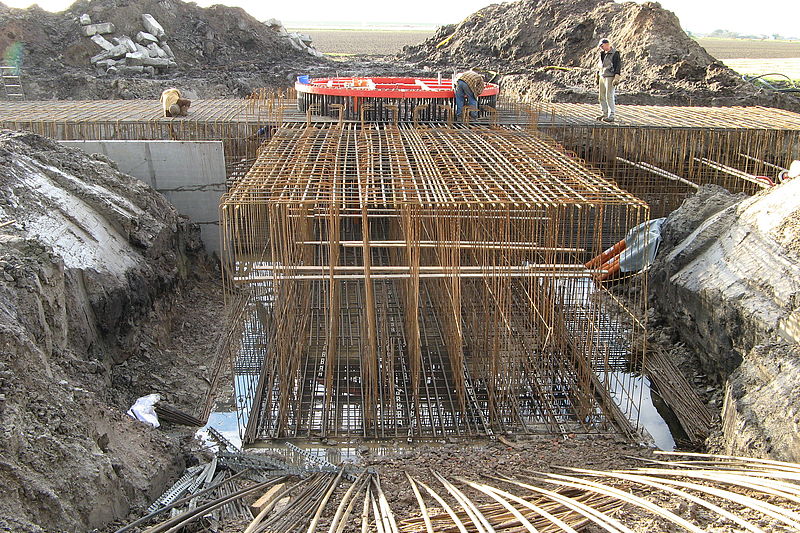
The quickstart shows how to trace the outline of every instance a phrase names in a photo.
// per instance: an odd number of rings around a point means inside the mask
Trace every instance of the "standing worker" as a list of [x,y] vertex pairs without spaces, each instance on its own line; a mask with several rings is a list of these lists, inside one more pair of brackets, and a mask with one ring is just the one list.
[[600,49],[598,69],[599,67],[599,101],[602,115],[596,118],[606,122],[614,122],[615,118],[615,88],[621,78],[621,68],[622,64],[619,51],[614,49],[607,38],[603,38],[599,42],[598,46]]
[[[462,115],[465,98],[468,105],[477,109],[478,107],[478,98],[484,90],[485,83],[482,75],[471,69],[457,75],[454,85],[456,115],[459,119]],[[478,111],[471,111],[470,115],[473,119],[478,117]]]

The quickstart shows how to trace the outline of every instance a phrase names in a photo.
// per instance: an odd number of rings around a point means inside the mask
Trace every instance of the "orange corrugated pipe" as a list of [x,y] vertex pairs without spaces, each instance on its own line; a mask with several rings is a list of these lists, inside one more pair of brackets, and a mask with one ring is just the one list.
[[598,279],[601,281],[605,281],[620,271],[620,256],[618,255],[612,259],[601,266],[600,269],[605,271],[599,275]]
[[623,239],[597,256],[592,259],[583,265],[588,269],[594,268],[607,262],[612,258],[620,254],[626,247],[626,241]]

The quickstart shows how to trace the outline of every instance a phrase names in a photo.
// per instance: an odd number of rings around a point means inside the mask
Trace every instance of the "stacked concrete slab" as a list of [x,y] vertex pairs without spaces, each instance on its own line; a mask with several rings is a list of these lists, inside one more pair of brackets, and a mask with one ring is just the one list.
[[298,51],[305,52],[315,57],[323,57],[325,55],[315,49],[312,44],[312,38],[307,34],[296,32],[289,33],[278,19],[272,18],[263,22],[265,24],[288,41],[290,45]]
[[103,50],[89,60],[97,69],[98,75],[127,74],[144,74],[151,75],[163,73],[177,66],[174,53],[167,43],[165,29],[149,14],[141,14],[141,20],[143,29],[137,33],[134,39],[125,35],[108,39],[104,35],[114,34],[115,28],[112,23],[92,23],[91,17],[86,13],[79,17],[82,32]]

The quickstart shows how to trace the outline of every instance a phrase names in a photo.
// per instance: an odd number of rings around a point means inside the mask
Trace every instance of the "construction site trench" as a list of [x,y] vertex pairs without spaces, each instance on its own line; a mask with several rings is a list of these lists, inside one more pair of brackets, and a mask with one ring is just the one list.
[[[275,20],[260,23],[239,9],[171,2],[91,0],[58,14],[1,7],[0,26],[11,41],[25,40],[29,52],[18,82],[31,90],[0,102],[0,531],[404,531],[800,531],[800,371],[798,367],[800,179],[800,107],[792,96],[749,87],[682,33],[675,16],[654,3],[528,1],[489,6],[393,58],[356,58],[335,64]],[[582,78],[592,65],[598,33],[620,43],[632,74],[613,123],[598,121],[593,85]],[[496,71],[501,94],[482,97],[478,118],[454,117],[451,99],[437,99],[433,73],[474,65]],[[348,95],[409,73],[428,91],[417,99]],[[174,84],[193,100],[187,116],[164,118],[157,94]],[[298,94],[289,82],[304,74],[347,88],[336,96]],[[240,51],[264,52],[261,61],[237,61]],[[532,52],[532,42],[556,43],[542,57]]]

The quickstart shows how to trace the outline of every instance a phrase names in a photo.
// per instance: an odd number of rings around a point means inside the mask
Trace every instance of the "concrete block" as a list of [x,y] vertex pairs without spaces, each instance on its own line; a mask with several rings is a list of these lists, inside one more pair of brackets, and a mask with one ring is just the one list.
[[149,57],[144,57],[142,60],[142,64],[146,66],[151,66],[159,68],[166,68],[170,66],[170,62],[167,58]]
[[91,40],[96,44],[102,48],[102,49],[107,51],[113,49],[115,45],[108,41],[102,35],[96,34],[91,36]]
[[123,45],[116,45],[112,49],[104,51],[90,59],[91,63],[95,64],[99,61],[106,59],[123,57],[128,51],[127,47]]
[[297,45],[296,48],[301,51],[305,51],[309,48],[310,40],[308,43],[303,40],[303,35],[298,33],[290,33],[289,36],[290,40]]
[[287,31],[283,25],[278,19],[273,18],[263,22],[264,24],[274,31],[283,36],[288,35]]
[[127,64],[131,66],[143,65],[143,61],[145,56],[140,52],[136,52],[134,53],[127,53],[125,57]]
[[170,59],[175,59],[175,56],[168,44],[161,42],[161,47]]
[[134,53],[138,51],[136,44],[130,37],[126,36],[122,36],[114,40],[119,44],[124,45],[128,48],[129,52]]
[[113,59],[106,59],[98,61],[97,61],[95,65],[98,69],[102,69],[104,73],[110,67],[115,65],[116,61]]
[[135,66],[125,65],[123,66],[118,66],[117,69],[120,74],[139,74],[143,73],[144,67],[140,65]]
[[122,45],[118,45],[108,51],[111,58],[123,58],[128,52],[127,46]]
[[135,38],[137,42],[144,44],[157,43],[158,39],[153,35],[147,32],[139,31]]
[[291,34],[288,35],[288,40],[292,47],[299,51],[304,51],[306,48],[300,40],[291,36],[293,35]]
[[158,38],[161,38],[165,36],[165,32],[162,26],[149,14],[142,14],[141,16],[143,25],[147,32],[153,35]]
[[150,52],[150,57],[155,57],[166,58],[167,56],[166,52],[162,49],[155,43],[151,43],[146,46]]
[[88,14],[81,14],[79,18],[79,22],[83,27],[92,23],[91,18]]
[[81,30],[85,36],[90,37],[96,34],[109,34],[115,32],[115,26],[109,22],[104,23],[92,24],[82,26]]
[[141,53],[145,56],[149,56],[149,50],[144,46],[138,43],[136,43],[136,48],[137,48],[136,52],[140,52]]
[[296,32],[294,32],[290,34],[290,35],[297,38],[301,42],[307,46],[311,44],[313,40],[310,35]]

